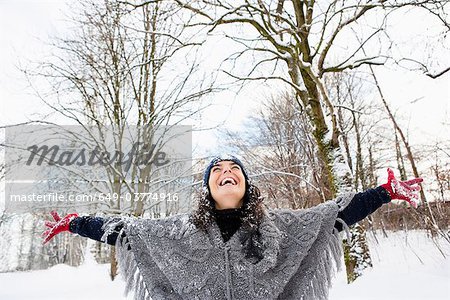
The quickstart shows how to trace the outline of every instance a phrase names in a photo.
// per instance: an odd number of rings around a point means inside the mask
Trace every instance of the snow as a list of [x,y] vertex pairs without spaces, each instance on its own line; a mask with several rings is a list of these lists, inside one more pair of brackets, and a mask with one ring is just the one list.
[[42,271],[7,273],[0,274],[0,299],[11,300],[42,300],[58,300],[62,299],[67,300],[97,300],[101,299],[118,300],[127,299],[123,297],[124,285],[121,280],[111,281],[108,274],[108,265],[85,264],[77,268],[64,265],[58,265],[46,270]]
[[403,300],[425,299],[429,300],[450,299],[450,245],[442,240],[439,244],[446,257],[445,259],[431,239],[427,238],[425,232],[416,231],[407,233],[403,232],[388,233],[388,237],[383,237],[381,233],[377,232],[378,245],[372,233],[368,235],[372,258],[373,268],[366,270],[363,276],[350,285],[345,284],[345,274],[342,270],[337,276],[330,294],[330,300]]
[[[369,239],[374,267],[366,271],[363,276],[350,285],[345,284],[345,273],[341,271],[337,276],[330,295],[330,300],[380,300],[425,299],[429,300],[450,299],[450,245],[440,241],[441,250],[447,255],[445,259],[432,241],[426,237],[425,232],[405,232],[388,233],[388,238],[382,237],[381,233],[377,233],[378,245],[373,235],[369,234]],[[132,299],[123,297],[124,283],[120,278],[113,282],[109,281],[109,265],[97,265],[91,257],[81,266],[76,268],[63,265],[59,265],[42,271],[7,273],[0,273],[0,299],[11,300],[23,300],[36,299],[57,300],[61,299],[70,300],[96,300],[100,299],[117,300]]]

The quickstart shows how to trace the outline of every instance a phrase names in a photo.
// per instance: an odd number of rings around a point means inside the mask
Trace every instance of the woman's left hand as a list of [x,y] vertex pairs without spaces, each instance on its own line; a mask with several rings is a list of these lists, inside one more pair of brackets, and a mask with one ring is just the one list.
[[387,190],[391,196],[391,200],[402,200],[406,201],[416,208],[418,204],[419,200],[419,192],[422,188],[417,184],[423,182],[423,178],[415,178],[410,180],[404,181],[400,181],[395,178],[394,173],[389,167],[388,169],[388,182],[382,185],[381,186]]

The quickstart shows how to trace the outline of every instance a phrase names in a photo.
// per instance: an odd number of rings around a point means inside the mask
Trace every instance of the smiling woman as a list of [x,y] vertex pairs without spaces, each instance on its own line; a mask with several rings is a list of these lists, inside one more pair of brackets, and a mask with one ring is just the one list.
[[392,171],[388,169],[388,182],[382,186],[356,194],[347,194],[308,209],[296,210],[282,209],[272,210],[263,208],[263,200],[257,187],[252,184],[241,161],[233,156],[215,157],[205,169],[201,196],[196,210],[189,214],[181,214],[162,219],[104,219],[96,217],[80,217],[73,213],[61,219],[53,211],[54,222],[45,222],[49,229],[44,233],[46,242],[61,231],[68,231],[116,246],[119,265],[128,285],[127,290],[135,291],[135,299],[265,299],[315,299],[327,299],[333,273],[341,258],[341,243],[338,232],[342,230],[342,222],[351,225],[362,219],[393,198],[410,202],[418,197],[420,178],[404,181],[397,181]]
[[208,183],[212,196],[215,201],[216,208],[219,209],[236,208],[241,207],[246,187],[246,179],[239,164],[233,161],[219,161],[212,165]]

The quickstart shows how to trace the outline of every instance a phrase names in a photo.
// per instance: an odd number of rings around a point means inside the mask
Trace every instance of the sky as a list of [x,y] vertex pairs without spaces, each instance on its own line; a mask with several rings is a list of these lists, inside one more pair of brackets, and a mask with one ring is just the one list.
[[1,104],[0,117],[2,125],[11,124],[25,121],[35,113],[42,111],[43,107],[41,103],[34,97],[28,85],[19,69],[21,65],[26,65],[28,61],[41,57],[46,54],[45,41],[50,36],[58,33],[59,29],[58,25],[62,19],[63,15],[61,11],[64,5],[63,1],[28,1],[24,0],[12,1],[0,0],[0,63],[1,67],[0,72],[0,94]]
[[[31,119],[36,119],[37,114],[44,114],[51,111],[35,96],[33,90],[20,70],[22,68],[28,66],[28,62],[39,61],[51,53],[50,47],[46,45],[53,37],[63,34],[70,29],[64,21],[66,8],[65,1],[20,0],[16,1],[0,0],[0,106],[0,126],[25,122]],[[241,98],[246,100],[239,103],[239,109],[234,109],[237,100],[234,92],[226,91],[217,97],[213,106],[208,108],[202,118],[205,127],[212,127],[218,124],[226,124],[235,128],[249,113],[255,94],[250,99],[246,94],[246,88],[240,94]],[[217,139],[215,133],[202,131],[201,133],[195,134],[195,138],[201,139],[201,144],[214,145]],[[211,43],[211,51],[216,52],[220,50],[220,45],[215,49],[214,43]],[[217,59],[210,59],[210,63],[217,63]],[[66,120],[60,119],[60,123],[65,124]]]
[[[36,113],[43,113],[47,110],[34,95],[20,71],[18,66],[27,66],[28,61],[35,61],[46,57],[51,53],[47,45],[50,37],[60,35],[69,30],[63,21],[65,17],[65,1],[49,0],[0,0],[0,124],[4,125],[22,122],[34,117]],[[450,73],[434,80],[420,74],[401,70],[389,70],[377,68],[377,74],[389,102],[405,127],[413,143],[426,143],[440,139],[447,134],[450,123]],[[253,83],[249,85],[238,94],[228,91],[215,95],[214,105],[205,111],[202,121],[206,127],[218,124],[237,130],[255,110],[261,101],[273,93],[271,86]],[[410,43],[414,51],[425,51],[414,43],[414,33],[421,30],[433,35],[433,22],[422,21],[411,14],[411,22],[404,18],[393,24],[404,43]],[[216,130],[193,135],[200,145],[215,145],[216,149],[220,149],[222,138]],[[221,50],[230,45],[221,40],[211,44],[211,53],[224,56]],[[443,61],[450,65],[449,55],[440,52]],[[444,42],[450,50],[449,37]]]

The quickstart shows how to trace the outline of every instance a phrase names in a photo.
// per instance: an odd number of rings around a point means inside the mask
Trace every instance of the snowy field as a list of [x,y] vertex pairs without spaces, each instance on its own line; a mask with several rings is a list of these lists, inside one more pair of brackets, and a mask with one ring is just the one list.
[[[341,271],[337,276],[330,295],[330,300],[381,300],[398,299],[411,300],[415,299],[420,300],[450,299],[450,245],[443,242],[440,243],[441,249],[448,258],[444,258],[432,241],[426,238],[423,232],[410,232],[407,236],[403,233],[390,233],[388,238],[377,235],[378,245],[373,236],[369,236],[371,245],[374,268],[367,271],[364,276],[351,285],[345,284],[345,273]],[[0,274],[0,300],[32,300],[36,299],[55,300],[96,300],[100,299],[115,300],[132,299],[123,296],[124,283],[120,279],[113,282],[108,278],[108,265],[96,265],[91,259],[87,259],[85,264],[76,268],[63,265],[56,266],[48,270],[29,272],[5,273]]]
[[383,237],[380,233],[377,235],[378,245],[373,236],[369,233],[369,241],[371,245],[371,253],[374,267],[366,271],[363,276],[350,285],[345,284],[345,272],[340,272],[337,276],[330,294],[330,300],[432,300],[450,300],[450,245],[442,240],[439,245],[446,258],[440,252],[431,239],[427,238],[424,232],[409,232],[407,236],[403,231],[395,233],[388,233],[388,238]]

